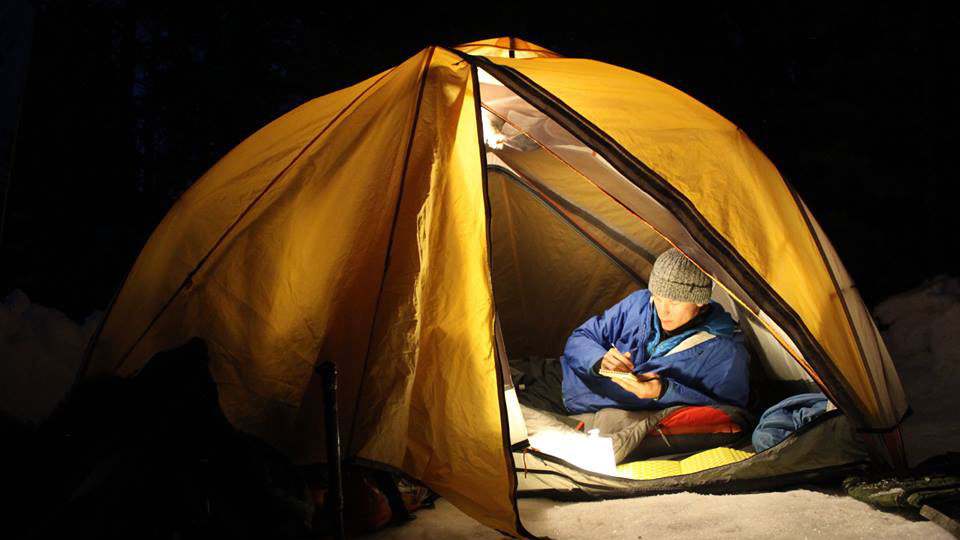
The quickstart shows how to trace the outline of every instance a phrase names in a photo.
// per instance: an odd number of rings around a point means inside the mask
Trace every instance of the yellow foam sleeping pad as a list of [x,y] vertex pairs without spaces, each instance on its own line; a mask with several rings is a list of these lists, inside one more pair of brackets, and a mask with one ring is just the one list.
[[617,466],[616,472],[618,476],[640,480],[647,480],[692,473],[741,461],[754,455],[753,453],[724,447],[718,447],[695,454],[679,461],[661,460],[650,460],[625,463]]

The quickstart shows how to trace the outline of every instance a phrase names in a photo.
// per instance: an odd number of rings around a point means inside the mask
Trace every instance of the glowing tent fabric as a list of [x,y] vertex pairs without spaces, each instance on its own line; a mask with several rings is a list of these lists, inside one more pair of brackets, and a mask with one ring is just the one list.
[[392,70],[339,93],[314,100],[259,131],[225,157],[184,195],[153,235],[132,270],[102,332],[89,373],[134,373],[156,352],[195,334],[207,340],[225,414],[240,428],[258,435],[304,462],[323,461],[321,395],[312,367],[318,359],[335,361],[339,371],[341,424],[348,454],[392,465],[422,479],[479,520],[502,531],[516,528],[511,493],[512,466],[503,447],[497,377],[493,355],[493,324],[476,111],[469,67],[448,51],[429,49]]
[[811,234],[811,218],[774,167],[736,126],[678,90],[648,77],[618,67],[589,60],[573,59],[534,59],[524,60],[496,58],[495,63],[513,68],[546,89],[622,145],[630,153],[678,189],[754,270],[795,310],[835,363],[862,402],[874,427],[895,425],[904,413],[904,397],[897,381],[888,381],[882,370],[873,373],[864,356],[880,354],[875,344],[870,351],[862,350],[845,305],[815,234]]
[[[481,109],[497,113],[496,103],[481,103],[480,78],[490,75],[534,100],[541,113],[607,145],[585,144],[607,159],[610,176],[600,182],[589,172],[552,183],[573,224],[611,246],[608,255],[641,281],[649,270],[648,258],[673,243],[682,249],[767,328],[862,428],[894,427],[907,409],[903,392],[886,351],[838,259],[813,218],[765,157],[735,126],[679,91],[643,75],[595,61],[566,58],[528,42],[500,37],[449,49],[430,47],[398,66],[351,87],[307,102],[250,136],[199,179],[175,205],[147,242],[110,310],[85,368],[87,376],[135,373],[156,353],[199,335],[207,342],[224,412],[237,427],[261,437],[304,464],[323,460],[322,401],[313,366],[332,359],[340,372],[339,408],[346,456],[387,464],[415,476],[485,525],[514,534],[522,533],[514,499],[517,482],[511,457],[501,371],[496,346],[491,236],[514,225],[490,226],[489,204],[512,207],[518,223],[536,223],[498,179],[489,181]],[[501,289],[529,304],[551,289],[513,283]],[[650,169],[657,193],[650,196],[619,163]],[[546,220],[541,229],[515,232],[534,244],[552,237]],[[519,255],[502,268],[511,276],[523,275]],[[548,150],[567,164],[571,144]],[[539,154],[516,157],[537,172]],[[500,313],[502,321],[523,320],[522,313]],[[591,290],[607,290],[607,282],[597,278]],[[590,309],[585,300],[570,309]]]

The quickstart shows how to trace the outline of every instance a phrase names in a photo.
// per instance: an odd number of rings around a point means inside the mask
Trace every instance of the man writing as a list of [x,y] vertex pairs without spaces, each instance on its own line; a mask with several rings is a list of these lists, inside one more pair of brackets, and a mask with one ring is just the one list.
[[[680,404],[703,405],[723,403],[745,407],[748,396],[748,353],[742,344],[733,338],[736,324],[719,304],[710,301],[712,281],[678,250],[670,249],[656,258],[647,289],[633,293],[601,315],[591,318],[574,331],[567,342],[562,359],[562,391],[564,407],[571,413],[593,412],[608,407],[627,409],[658,409]],[[614,378],[601,375],[600,369],[630,374],[634,377]]]
[[728,404],[745,407],[748,396],[748,353],[740,341],[733,338],[737,325],[718,303],[710,301],[712,281],[678,250],[670,249],[656,258],[647,290],[636,291],[603,313],[584,322],[568,339],[561,361],[521,362],[514,366],[525,375],[520,380],[526,388],[519,393],[520,402],[526,405],[566,415],[593,412],[606,408],[634,410],[664,408],[676,405]]

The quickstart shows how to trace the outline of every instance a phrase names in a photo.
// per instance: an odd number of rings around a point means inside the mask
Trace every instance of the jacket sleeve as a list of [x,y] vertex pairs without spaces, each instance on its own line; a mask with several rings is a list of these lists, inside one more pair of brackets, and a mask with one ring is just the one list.
[[695,388],[693,384],[685,384],[669,377],[664,377],[668,386],[658,401],[664,406],[683,404],[696,405],[729,404],[743,407],[747,405],[749,390],[748,353],[742,344],[732,339],[720,338],[705,348],[700,360],[705,367]]
[[563,355],[563,359],[580,377],[594,377],[599,376],[592,370],[595,364],[618,339],[625,325],[625,321],[640,299],[644,291],[638,291],[631,294],[607,310],[601,315],[590,318],[579,327],[575,329],[567,341]]

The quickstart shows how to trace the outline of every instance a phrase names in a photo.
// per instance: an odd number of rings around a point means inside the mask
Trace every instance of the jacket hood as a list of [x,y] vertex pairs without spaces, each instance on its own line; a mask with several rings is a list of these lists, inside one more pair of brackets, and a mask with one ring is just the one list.
[[736,324],[730,314],[726,312],[720,304],[714,301],[711,301],[712,308],[707,318],[702,324],[701,329],[720,337],[732,337],[736,330]]

